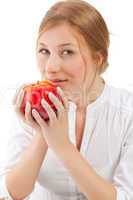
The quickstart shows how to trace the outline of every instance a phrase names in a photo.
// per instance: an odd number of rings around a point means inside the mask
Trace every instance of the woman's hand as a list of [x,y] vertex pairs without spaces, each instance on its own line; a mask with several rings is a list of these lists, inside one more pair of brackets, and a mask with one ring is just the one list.
[[41,128],[40,127],[35,121],[32,116],[31,110],[31,106],[29,102],[26,105],[25,112],[25,116],[20,110],[20,108],[23,100],[24,94],[24,87],[28,85],[29,85],[29,83],[27,84],[23,84],[18,90],[15,95],[13,99],[13,104],[15,111],[17,115],[23,122],[32,127],[35,131],[35,132],[40,134],[40,132],[42,136]]
[[48,103],[43,98],[41,102],[43,108],[46,110],[49,117],[49,121],[47,122],[42,119],[38,112],[34,109],[32,110],[32,114],[36,120],[39,126],[40,127],[44,137],[49,147],[53,149],[56,152],[62,151],[62,150],[65,146],[70,144],[69,138],[68,135],[68,101],[61,88],[57,87],[57,91],[61,97],[63,101],[63,104],[53,93],[49,93],[48,95],[50,99],[54,104],[57,110],[57,117],[56,114]]

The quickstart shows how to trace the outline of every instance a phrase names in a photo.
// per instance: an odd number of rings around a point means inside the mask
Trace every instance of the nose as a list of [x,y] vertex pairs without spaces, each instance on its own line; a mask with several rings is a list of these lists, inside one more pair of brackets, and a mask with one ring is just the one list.
[[46,63],[45,67],[45,71],[49,73],[52,72],[57,72],[61,70],[61,61],[59,57],[57,56],[52,55],[50,56],[49,57]]

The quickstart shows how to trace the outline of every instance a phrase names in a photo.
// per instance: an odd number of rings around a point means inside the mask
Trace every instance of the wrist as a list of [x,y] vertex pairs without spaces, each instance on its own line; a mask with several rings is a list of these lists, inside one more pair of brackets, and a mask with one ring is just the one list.
[[43,136],[39,133],[35,133],[34,138],[37,144],[39,144],[40,148],[41,146],[46,148],[47,150],[48,146]]
[[67,144],[63,145],[64,146],[55,150],[57,151],[55,151],[59,157],[63,160],[68,159],[66,158],[70,157],[71,151],[75,148],[73,144],[69,141]]

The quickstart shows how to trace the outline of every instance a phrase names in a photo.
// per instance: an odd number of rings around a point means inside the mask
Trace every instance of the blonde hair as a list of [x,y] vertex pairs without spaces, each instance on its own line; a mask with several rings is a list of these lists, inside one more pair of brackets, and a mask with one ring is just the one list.
[[63,0],[65,1],[60,1],[56,3],[48,10],[41,23],[39,29],[39,38],[43,31],[45,30],[52,27],[57,25],[63,22],[68,23],[70,26],[81,34],[85,40],[87,45],[91,49],[93,53],[99,52],[102,54],[103,58],[102,64],[99,67],[99,74],[103,73],[107,68],[108,66],[108,58],[109,38],[109,32],[106,24],[103,18],[96,8],[93,7],[93,6],[86,2],[82,0]]

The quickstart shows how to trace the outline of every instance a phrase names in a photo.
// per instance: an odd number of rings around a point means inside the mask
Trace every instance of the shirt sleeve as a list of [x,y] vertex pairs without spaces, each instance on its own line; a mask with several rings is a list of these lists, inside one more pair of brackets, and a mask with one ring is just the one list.
[[[20,121],[16,115],[16,113],[13,113],[10,132],[11,133],[7,134],[7,141],[8,139],[7,145],[5,158],[2,162],[1,160],[0,169],[0,198],[3,198],[7,200],[13,200],[7,189],[5,179],[7,172],[11,171],[12,168],[19,159],[21,154],[30,143],[33,136],[33,130],[28,126]],[[25,200],[27,200],[31,197],[29,196],[24,199]]]
[[131,117],[131,119],[127,126],[126,127],[125,133],[126,133],[123,139],[122,146],[122,147],[119,164],[118,165],[115,171],[114,177],[113,179],[114,185],[116,189],[117,193],[117,200],[133,200],[133,117]]

